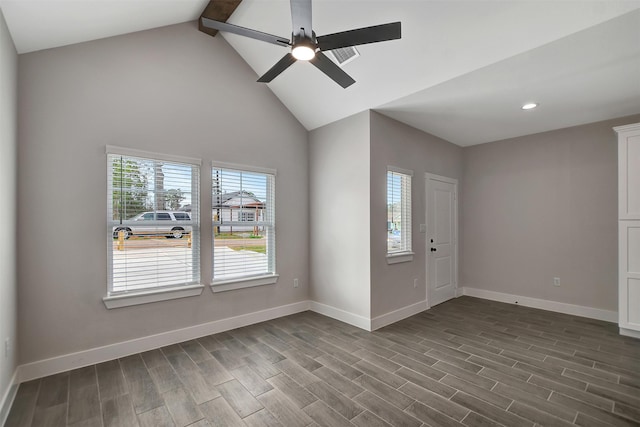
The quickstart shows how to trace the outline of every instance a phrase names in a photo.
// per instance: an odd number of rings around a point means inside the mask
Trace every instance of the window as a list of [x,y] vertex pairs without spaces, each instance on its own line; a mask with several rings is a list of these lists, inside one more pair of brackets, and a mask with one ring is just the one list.
[[186,212],[174,212],[174,216],[176,219],[177,220],[184,220],[188,221],[191,219],[188,213]]
[[104,303],[110,308],[198,294],[203,290],[200,281],[199,208],[199,186],[200,160],[161,155],[107,146],[108,272],[108,293]]
[[414,172],[397,168],[388,167],[387,172],[387,253],[389,262],[395,262],[410,261],[412,253],[411,238],[411,179]]
[[220,291],[264,284],[275,283],[277,277],[275,273],[275,214],[274,203],[275,171],[223,164],[214,164],[212,168],[213,267],[213,291]]
[[254,211],[242,211],[241,214],[241,220],[244,221],[255,221],[256,216]]

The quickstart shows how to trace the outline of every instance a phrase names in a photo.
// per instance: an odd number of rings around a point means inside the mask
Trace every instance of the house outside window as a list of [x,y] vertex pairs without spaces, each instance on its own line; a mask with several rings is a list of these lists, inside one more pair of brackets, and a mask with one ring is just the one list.
[[200,255],[199,194],[200,160],[107,146],[107,220],[108,286],[105,304],[110,308],[198,294],[203,290],[200,281]]
[[275,170],[220,163],[212,163],[212,207],[213,277],[212,288],[214,292],[264,284],[275,283],[277,276],[275,266],[276,262],[275,251]]
[[[412,255],[411,230],[411,182],[413,171],[388,166],[387,171],[387,253],[388,259],[405,255]],[[402,259],[407,261],[411,259]],[[398,258],[396,261],[400,262]]]

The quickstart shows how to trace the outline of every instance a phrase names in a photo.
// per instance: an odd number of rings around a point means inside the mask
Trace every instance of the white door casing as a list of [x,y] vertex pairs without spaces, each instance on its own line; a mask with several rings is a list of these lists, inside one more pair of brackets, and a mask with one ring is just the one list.
[[436,305],[455,297],[457,289],[458,230],[457,211],[457,192],[458,180],[426,173],[425,177],[426,199],[426,222],[427,226],[426,247],[427,302],[429,307]]
[[613,128],[618,133],[618,192],[619,210],[618,222],[619,238],[618,261],[618,294],[619,330],[620,334],[640,338],[640,123]]

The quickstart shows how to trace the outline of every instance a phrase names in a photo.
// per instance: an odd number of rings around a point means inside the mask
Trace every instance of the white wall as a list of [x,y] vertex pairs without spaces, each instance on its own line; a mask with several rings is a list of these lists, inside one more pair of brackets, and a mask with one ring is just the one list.
[[[5,415],[2,411],[4,401],[11,387],[11,380],[17,367],[17,289],[16,266],[16,210],[15,206],[17,182],[17,154],[17,54],[0,9],[0,192],[4,201],[0,214],[0,223],[5,231],[0,241],[0,423],[2,423]],[[6,358],[4,348],[7,337],[10,341],[10,350]]]
[[[22,55],[19,59],[19,149],[18,244],[20,360],[21,364],[271,308],[308,299],[308,213],[307,132],[264,85],[255,82],[257,76],[220,36],[213,38],[198,31],[195,22],[167,27]],[[211,217],[210,160],[276,168],[277,269],[280,276],[278,284],[214,294],[206,288],[201,296],[110,310],[101,302],[107,287],[106,200],[106,165],[105,148],[107,144],[203,159],[202,177],[201,218]],[[211,222],[202,221],[202,280],[205,285],[211,282]],[[293,289],[293,278],[300,278],[300,288]]]
[[[425,233],[419,233],[419,225],[425,223],[425,173],[431,173],[460,180],[462,173],[462,148],[446,141],[375,112],[371,112],[371,259],[372,317],[380,316],[426,299],[426,248]],[[412,188],[412,249],[415,254],[413,261],[388,265],[386,261],[387,240],[386,225],[387,218],[386,201],[386,176],[387,166],[394,166],[413,171]],[[414,279],[418,279],[418,288],[413,287]]]
[[[468,287],[612,311],[617,309],[617,138],[611,127],[640,121],[640,116],[628,117],[469,147],[463,149],[464,173],[461,222],[464,232],[464,241],[462,245],[461,284]],[[553,277],[560,277],[561,287],[553,286]]]
[[309,136],[310,214],[311,299],[316,302],[366,319],[370,319],[370,265],[369,248],[370,242],[369,209],[370,199],[369,170],[370,153],[369,144],[369,112],[367,111],[311,131]]

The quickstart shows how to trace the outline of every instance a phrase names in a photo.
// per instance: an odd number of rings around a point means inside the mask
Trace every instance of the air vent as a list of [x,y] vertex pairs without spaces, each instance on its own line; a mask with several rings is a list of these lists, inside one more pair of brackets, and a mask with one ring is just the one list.
[[359,53],[355,47],[348,47],[344,48],[340,48],[336,49],[330,51],[338,65],[342,67],[356,58],[360,56]]

